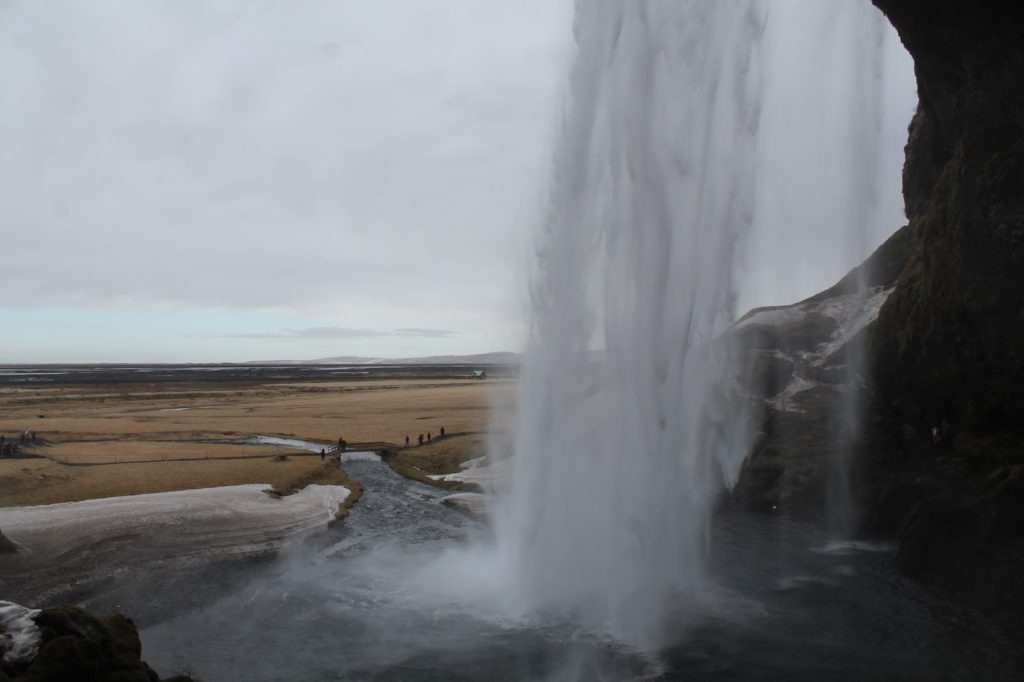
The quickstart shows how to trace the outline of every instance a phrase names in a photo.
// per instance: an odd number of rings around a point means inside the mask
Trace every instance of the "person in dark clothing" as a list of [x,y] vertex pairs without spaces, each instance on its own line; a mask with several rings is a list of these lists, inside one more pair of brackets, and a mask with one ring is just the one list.
[[405,447],[408,448],[410,444],[410,439],[408,435],[406,435],[405,438]]
[[440,437],[444,437],[446,432],[444,427],[443,425],[440,429]]
[[321,460],[321,466],[325,465],[326,459],[326,451],[323,447],[320,452]]
[[418,439],[418,444],[421,445],[423,444],[424,438],[423,434],[419,434]]
[[432,439],[431,434],[429,431],[427,434],[427,440],[429,443]]

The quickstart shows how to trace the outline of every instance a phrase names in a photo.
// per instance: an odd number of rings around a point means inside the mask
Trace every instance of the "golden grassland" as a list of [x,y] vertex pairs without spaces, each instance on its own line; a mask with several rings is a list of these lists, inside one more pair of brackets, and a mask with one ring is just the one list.
[[[24,429],[34,430],[46,444],[28,447],[39,459],[0,459],[0,506],[43,504],[110,496],[248,483],[266,483],[283,492],[322,478],[319,456],[286,449],[239,444],[241,440],[257,435],[292,437],[330,444],[343,436],[349,443],[384,442],[401,445],[407,434],[414,444],[419,433],[437,435],[442,425],[452,437],[404,452],[403,460],[432,472],[444,462],[455,471],[459,461],[483,454],[483,437],[453,434],[480,434],[488,428],[493,406],[507,405],[514,391],[513,381],[444,379],[391,379],[316,382],[154,383],[0,387],[0,432],[15,440]],[[286,461],[275,461],[273,454],[288,453]]]

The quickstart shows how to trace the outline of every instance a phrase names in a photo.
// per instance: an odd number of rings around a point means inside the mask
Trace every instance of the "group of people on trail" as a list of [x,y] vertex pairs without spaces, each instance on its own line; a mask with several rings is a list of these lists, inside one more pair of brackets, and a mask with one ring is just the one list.
[[[348,444],[344,437],[339,437],[337,443],[337,452],[339,456],[347,451]],[[324,447],[320,449],[321,467],[326,463],[328,453]]]
[[[418,440],[418,445],[422,445],[426,442],[432,442],[432,432],[427,432],[425,436],[422,433],[418,435],[417,442]],[[444,426],[442,426],[439,431],[439,438],[445,437],[446,433]],[[406,448],[410,447],[410,437],[405,435],[405,446]]]
[[8,440],[4,434],[0,434],[0,456],[13,456],[18,453],[19,445],[23,445],[27,443],[35,443],[37,439],[36,433],[27,429],[20,435],[18,443],[12,440]]
[[[417,440],[418,445],[422,445],[433,441],[433,432],[428,432],[425,434],[422,433],[418,435]],[[348,444],[344,437],[339,437],[337,443],[337,448],[336,452],[340,455],[347,452]],[[328,454],[326,448],[321,448],[320,454],[322,467],[326,462]],[[439,430],[439,439],[446,436],[445,426],[441,426]],[[406,434],[404,445],[406,448],[410,447],[410,437]]]

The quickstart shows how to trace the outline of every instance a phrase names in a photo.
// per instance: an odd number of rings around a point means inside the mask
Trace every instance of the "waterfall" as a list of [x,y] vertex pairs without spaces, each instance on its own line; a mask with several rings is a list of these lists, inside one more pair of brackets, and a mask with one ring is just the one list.
[[711,400],[713,377],[706,346],[734,316],[733,266],[753,212],[753,173],[760,86],[757,53],[764,13],[752,2],[595,2],[578,4],[576,24],[578,55],[571,79],[572,93],[556,165],[551,211],[539,255],[541,266],[534,289],[534,329],[522,380],[514,475],[510,490],[502,492],[496,525],[500,550],[516,567],[510,573],[527,608],[574,618],[640,647],[657,647],[670,617],[695,605],[702,595],[701,547],[706,542],[711,502],[719,489],[734,478],[745,450],[737,414]]
[[[875,26],[856,18],[875,11],[869,4],[850,21],[833,3],[803,2],[812,17],[804,27],[776,22],[772,38],[767,2],[589,0],[578,3],[575,30],[578,50],[554,173],[551,205],[538,250],[531,337],[521,380],[513,476],[496,490],[495,528],[505,590],[524,611],[573,621],[644,649],[657,648],[706,605],[710,589],[705,563],[713,505],[724,488],[736,481],[757,417],[722,378],[737,371],[733,350],[713,341],[735,317],[744,244],[757,218],[760,176],[786,171],[766,166],[760,148],[764,77],[771,69],[765,47],[802,39],[828,54],[836,37],[822,26],[857,34],[838,48],[848,55],[816,73],[854,64]],[[855,133],[843,136],[842,163],[858,169],[836,176],[846,234],[864,230],[869,208],[858,202],[870,195],[861,172],[874,162]],[[869,82],[874,61],[832,84]],[[788,127],[815,113],[779,111],[773,115]],[[863,127],[862,108],[842,119]],[[877,97],[871,89],[849,97]],[[803,168],[808,180],[821,169]]]

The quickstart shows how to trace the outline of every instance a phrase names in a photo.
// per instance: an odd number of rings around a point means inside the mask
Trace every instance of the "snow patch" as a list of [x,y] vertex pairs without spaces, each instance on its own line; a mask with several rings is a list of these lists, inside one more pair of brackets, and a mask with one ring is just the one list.
[[294,448],[312,452],[319,453],[321,449],[328,449],[330,446],[320,443],[298,439],[282,437],[268,436],[260,435],[246,441],[257,445],[268,445]]
[[39,649],[41,637],[39,629],[34,620],[39,611],[27,608],[8,601],[0,601],[0,656],[6,665],[16,665],[29,662],[37,655]]
[[[821,367],[867,326],[877,318],[882,306],[895,287],[875,287],[862,293],[840,295],[820,301],[758,311],[750,314],[734,326],[733,331],[752,325],[778,327],[800,323],[808,314],[816,314],[828,317],[836,323],[836,327],[829,337],[812,348],[796,352],[794,357],[776,349],[769,350],[770,354],[777,358],[790,360],[794,365],[794,376],[782,391],[766,402],[778,411],[802,412],[793,399],[799,394],[822,383],[804,376],[803,372],[809,367]],[[839,386],[827,384],[840,390]]]
[[456,493],[442,498],[441,502],[444,504],[480,517],[486,516],[488,512],[488,499],[486,495],[479,493]]
[[877,318],[881,307],[894,288],[877,287],[864,294],[855,294],[828,299],[817,308],[817,312],[829,317],[837,322],[838,328],[827,342],[819,346],[815,352],[817,359],[815,364],[822,363]]
[[798,322],[807,314],[801,304],[797,305],[768,309],[752,312],[746,317],[734,325],[733,330],[738,330],[748,326],[782,326]]
[[800,376],[795,376],[780,393],[767,402],[778,411],[804,412],[806,411],[796,406],[794,399],[797,394],[815,387],[817,383]]
[[54,558],[80,547],[88,547],[109,538],[126,538],[132,547],[147,546],[198,553],[207,551],[228,552],[243,548],[276,546],[290,536],[319,527],[333,519],[350,491],[343,486],[309,485],[294,494],[279,499],[266,494],[268,484],[250,484],[106,498],[38,506],[0,508],[0,526],[38,561]]
[[809,548],[812,552],[829,555],[836,555],[840,556],[854,554],[860,552],[873,552],[884,553],[896,551],[896,545],[892,543],[851,540],[837,540],[828,542],[824,545]]
[[512,458],[508,458],[489,462],[488,457],[484,456],[467,461],[462,464],[462,471],[448,474],[433,475],[429,477],[438,481],[472,483],[485,487],[494,483],[496,479],[506,479],[511,477],[513,464]]

